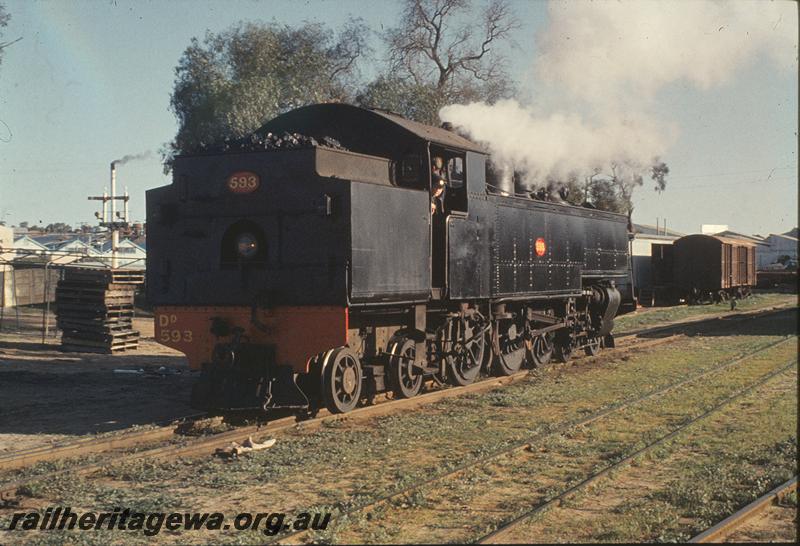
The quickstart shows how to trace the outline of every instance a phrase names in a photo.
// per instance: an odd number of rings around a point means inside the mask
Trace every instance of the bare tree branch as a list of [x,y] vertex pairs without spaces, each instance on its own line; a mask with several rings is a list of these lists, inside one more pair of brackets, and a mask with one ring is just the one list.
[[511,32],[518,27],[506,0],[492,0],[482,13],[479,20],[483,33],[475,33],[475,24],[465,23],[454,28],[454,23],[459,20],[470,20],[471,5],[469,0],[406,0],[403,12],[404,23],[387,34],[387,42],[390,54],[390,65],[395,76],[413,79],[416,85],[432,84],[444,96],[458,97],[467,94],[476,94],[475,83],[492,84],[499,89],[503,86],[492,80],[508,81],[504,68],[503,56],[492,53],[493,45],[508,38]]
[[15,43],[20,41],[24,37],[20,37],[16,39],[8,42],[6,42],[0,43],[0,50],[1,50]]

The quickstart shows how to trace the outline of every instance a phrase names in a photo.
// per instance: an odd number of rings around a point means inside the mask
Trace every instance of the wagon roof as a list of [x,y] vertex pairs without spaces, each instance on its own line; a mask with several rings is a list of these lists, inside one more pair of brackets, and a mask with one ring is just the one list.
[[324,103],[301,107],[281,115],[268,122],[257,131],[258,133],[287,131],[303,133],[305,131],[318,132],[327,126],[330,130],[330,134],[335,135],[341,127],[356,126],[364,133],[382,132],[393,128],[439,145],[488,154],[485,148],[451,131],[439,127],[435,127],[407,119],[397,114],[377,109],[367,109],[343,103]]
[[742,239],[735,238],[716,235],[704,234],[691,234],[680,239],[695,238],[693,239],[702,238],[714,239],[726,244],[732,244],[742,246],[755,247],[756,245],[754,242]]

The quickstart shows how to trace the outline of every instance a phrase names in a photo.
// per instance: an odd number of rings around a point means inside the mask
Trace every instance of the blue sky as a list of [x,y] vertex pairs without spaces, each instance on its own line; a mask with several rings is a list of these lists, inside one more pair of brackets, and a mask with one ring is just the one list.
[[[12,225],[22,221],[92,223],[96,204],[85,199],[107,187],[109,161],[125,155],[151,150],[153,157],[119,167],[118,184],[132,193],[131,212],[136,220],[144,217],[144,190],[170,182],[162,172],[156,151],[176,133],[176,123],[168,109],[176,62],[192,37],[223,30],[239,20],[258,20],[292,24],[317,20],[336,28],[351,15],[361,16],[376,31],[398,24],[399,8],[396,2],[373,0],[200,2],[196,1],[72,1],[1,0],[12,17],[4,39],[24,38],[7,49],[0,69],[0,205],[0,217]],[[696,233],[702,223],[725,224],[747,233],[783,232],[797,225],[797,70],[780,70],[760,56],[742,66],[727,83],[702,91],[679,81],[661,90],[656,98],[656,115],[678,126],[678,137],[663,157],[671,169],[667,192],[659,195],[645,186],[635,196],[634,221],[653,224],[656,217],[667,218],[670,228]],[[521,84],[523,93],[537,85],[532,68],[538,52],[535,37],[549,24],[546,3],[523,0],[512,2],[521,24],[507,50],[513,73]],[[796,7],[792,7],[788,23],[797,28]],[[377,36],[372,42],[379,60],[383,53]]]

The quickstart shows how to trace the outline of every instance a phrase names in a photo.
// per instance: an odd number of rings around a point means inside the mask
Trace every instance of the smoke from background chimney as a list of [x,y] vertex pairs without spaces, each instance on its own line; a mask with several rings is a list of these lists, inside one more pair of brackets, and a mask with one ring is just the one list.
[[149,158],[153,153],[149,150],[136,154],[132,154],[126,155],[121,158],[115,160],[111,162],[112,168],[117,165],[122,165],[127,163],[131,161],[140,160]]

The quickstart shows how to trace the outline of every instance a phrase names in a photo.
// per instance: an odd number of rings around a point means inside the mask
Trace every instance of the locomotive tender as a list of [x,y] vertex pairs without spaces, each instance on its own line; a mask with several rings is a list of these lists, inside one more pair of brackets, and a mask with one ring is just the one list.
[[[180,156],[173,163],[173,184],[147,191],[148,253],[148,297],[156,309],[156,340],[185,353],[192,368],[203,370],[192,392],[193,405],[202,409],[291,408],[313,412],[324,405],[333,412],[347,412],[382,391],[392,391],[395,397],[414,397],[428,380],[466,386],[482,373],[513,374],[525,365],[543,364],[554,355],[563,361],[577,348],[594,355],[602,345],[613,346],[612,321],[621,309],[630,309],[627,286],[630,278],[627,218],[619,214],[522,197],[495,189],[485,149],[451,131],[417,123],[390,113],[340,104],[318,104],[297,109],[273,119],[256,133],[262,137],[293,132],[313,138],[314,145],[299,149],[234,151]],[[431,165],[433,157],[443,157],[447,181],[443,210],[431,213]],[[343,146],[325,146],[332,138]]]

